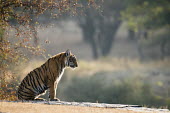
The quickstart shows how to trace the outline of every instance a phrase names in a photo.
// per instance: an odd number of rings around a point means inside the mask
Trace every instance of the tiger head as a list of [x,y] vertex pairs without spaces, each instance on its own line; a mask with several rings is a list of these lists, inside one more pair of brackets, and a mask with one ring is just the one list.
[[66,58],[65,63],[67,67],[75,68],[79,66],[78,65],[76,57],[74,54],[72,54],[70,50],[67,50],[65,53]]

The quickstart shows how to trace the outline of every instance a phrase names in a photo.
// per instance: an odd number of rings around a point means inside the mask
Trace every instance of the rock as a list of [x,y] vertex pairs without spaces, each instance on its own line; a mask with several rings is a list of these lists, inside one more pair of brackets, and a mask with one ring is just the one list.
[[[75,106],[90,107],[106,108],[112,108],[119,109],[123,109],[135,111],[139,111],[141,112],[143,111],[148,112],[146,111],[150,112],[165,113],[170,113],[170,111],[167,109],[163,109],[149,108],[143,107],[139,105],[132,105],[116,104],[112,104],[102,103],[98,103],[82,102],[73,102],[57,101],[22,101],[25,102],[30,103],[41,104],[56,105],[64,105]],[[7,102],[22,102],[20,101],[4,101]]]

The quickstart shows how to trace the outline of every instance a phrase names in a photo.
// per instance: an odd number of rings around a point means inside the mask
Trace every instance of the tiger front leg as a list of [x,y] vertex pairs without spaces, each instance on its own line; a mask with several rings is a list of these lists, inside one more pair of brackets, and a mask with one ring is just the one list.
[[56,94],[57,84],[51,84],[50,89],[49,95],[50,97],[50,101],[60,101],[57,97],[56,99]]

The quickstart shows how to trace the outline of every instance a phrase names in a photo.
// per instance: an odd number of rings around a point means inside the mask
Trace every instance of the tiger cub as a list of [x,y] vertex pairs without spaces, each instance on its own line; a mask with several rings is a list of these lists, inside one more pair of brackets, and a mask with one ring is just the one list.
[[44,64],[30,72],[22,81],[18,88],[17,95],[19,100],[44,100],[39,98],[38,98],[41,94],[45,93],[46,90],[49,89],[49,97],[51,101],[59,101],[58,97],[57,99],[56,96],[56,92],[57,86],[63,74],[66,67],[70,67],[73,68],[78,67],[76,56],[72,54],[70,50],[65,51],[67,52],[62,52],[48,59]]

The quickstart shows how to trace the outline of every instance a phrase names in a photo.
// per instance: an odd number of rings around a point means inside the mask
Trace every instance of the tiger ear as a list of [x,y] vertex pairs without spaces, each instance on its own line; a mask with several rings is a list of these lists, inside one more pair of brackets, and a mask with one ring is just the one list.
[[66,57],[70,56],[71,52],[69,49],[68,50],[67,49],[65,53]]

